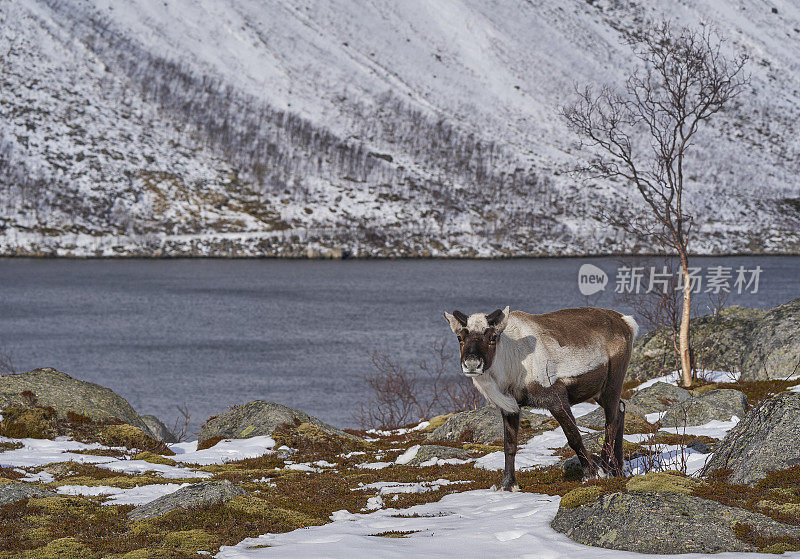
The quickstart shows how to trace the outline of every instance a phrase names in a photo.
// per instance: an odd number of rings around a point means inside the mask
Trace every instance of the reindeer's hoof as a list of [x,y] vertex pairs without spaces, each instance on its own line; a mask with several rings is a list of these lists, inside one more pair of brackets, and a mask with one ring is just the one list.
[[516,481],[511,482],[503,481],[497,489],[499,491],[516,492],[520,491],[520,487]]

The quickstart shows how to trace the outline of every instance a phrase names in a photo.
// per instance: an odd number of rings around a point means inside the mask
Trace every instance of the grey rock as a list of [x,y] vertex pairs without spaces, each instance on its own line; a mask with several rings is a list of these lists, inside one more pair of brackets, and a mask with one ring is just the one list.
[[471,458],[470,453],[466,450],[447,446],[433,445],[422,445],[413,459],[407,464],[413,466],[418,466],[422,463],[433,458],[446,459],[453,458],[462,459],[462,460]]
[[567,479],[576,479],[578,480],[582,478],[584,474],[583,468],[577,455],[575,455],[565,460],[561,463],[561,467]]
[[707,454],[711,453],[713,449],[709,444],[699,441],[695,440],[690,443],[688,447],[702,454]]
[[164,423],[159,420],[156,416],[150,415],[143,415],[141,418],[155,439],[167,443],[173,443],[177,442],[175,435],[168,429]]
[[728,421],[735,415],[740,418],[745,416],[747,405],[747,399],[743,392],[732,389],[716,389],[690,398],[669,408],[661,419],[662,427],[677,427],[702,425],[713,420]]
[[[767,313],[762,310],[732,306],[721,310],[717,315],[709,315],[695,318],[690,321],[690,329],[696,361],[704,368],[729,371],[740,370],[741,358],[748,338],[758,323]],[[642,335],[635,342],[627,375],[629,379],[644,380],[662,376],[680,368],[673,345],[673,335],[670,328],[658,328]]]
[[161,497],[149,503],[136,507],[128,513],[128,519],[133,520],[139,520],[157,517],[181,508],[185,508],[211,505],[228,501],[239,495],[247,494],[244,490],[235,485],[228,480],[203,482],[186,487],[167,495]]
[[630,403],[636,406],[644,415],[664,411],[676,403],[682,402],[690,398],[690,394],[688,390],[670,384],[662,382],[658,382],[650,386],[637,391],[630,399]]
[[[427,441],[466,442],[487,444],[503,439],[503,421],[499,409],[492,406],[486,406],[477,410],[473,410],[457,413],[449,418],[440,426],[427,436]],[[550,417],[546,415],[532,412],[529,408],[521,408],[521,424],[526,428],[532,429],[536,432],[553,429],[549,423]]]
[[[719,314],[699,317],[691,320],[690,328],[696,361],[702,368],[716,370],[741,371],[743,380],[784,379],[800,372],[800,298],[766,311],[733,306],[723,309]],[[661,376],[679,368],[674,349],[671,330],[667,328],[654,330],[641,336],[635,343],[628,372],[627,378],[641,380]]]
[[785,379],[800,372],[800,314],[800,298],[771,309],[758,321],[748,335],[746,346],[741,354],[741,362],[742,380]]
[[20,393],[27,390],[35,394],[38,406],[53,407],[59,416],[63,417],[70,411],[86,416],[96,421],[111,420],[118,420],[142,429],[146,434],[152,435],[146,424],[126,400],[109,389],[94,383],[78,380],[66,374],[51,368],[41,368],[26,373],[18,374],[0,375],[0,409],[14,406],[18,407],[25,406]]
[[[605,412],[603,408],[598,408],[587,414],[580,417],[576,418],[577,425],[592,429],[601,430],[605,428]],[[646,423],[644,416],[646,412],[630,401],[623,400],[626,406],[626,434],[630,434],[630,427],[635,423]],[[632,416],[638,416],[636,419]]]
[[714,501],[688,495],[645,491],[641,492],[615,493],[601,496],[592,503],[572,508],[560,508],[551,524],[553,528],[582,544],[612,549],[654,554],[705,553],[758,551],[755,547],[737,538],[734,529],[735,524],[744,523],[753,527],[758,534],[768,537],[800,537],[800,527],[782,524],[763,515],[724,505]]
[[3,505],[30,498],[37,498],[57,496],[57,493],[29,483],[19,482],[8,483],[0,484],[0,505]]
[[769,471],[787,468],[800,463],[800,393],[788,392],[776,395],[750,410],[716,447],[714,453],[703,471],[701,475],[707,475],[719,469],[732,469],[727,482],[738,484],[752,484],[764,478]]
[[209,420],[202,426],[199,438],[200,444],[213,437],[232,438],[248,438],[256,436],[272,435],[277,426],[285,423],[289,424],[312,423],[328,434],[358,441],[362,439],[327,424],[301,411],[295,410],[274,402],[262,401],[254,401],[237,406],[218,416]]

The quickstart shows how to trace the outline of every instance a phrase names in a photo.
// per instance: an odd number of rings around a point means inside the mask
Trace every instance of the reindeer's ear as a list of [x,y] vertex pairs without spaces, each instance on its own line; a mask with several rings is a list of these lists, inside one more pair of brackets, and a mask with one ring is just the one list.
[[504,310],[498,309],[487,315],[487,321],[488,325],[493,327],[498,333],[503,331],[506,327],[510,308],[508,305]]
[[467,322],[467,318],[464,314],[459,311],[455,311],[452,315],[446,312],[443,313],[445,318],[448,322],[451,328],[454,333],[458,333],[459,330],[465,326]]

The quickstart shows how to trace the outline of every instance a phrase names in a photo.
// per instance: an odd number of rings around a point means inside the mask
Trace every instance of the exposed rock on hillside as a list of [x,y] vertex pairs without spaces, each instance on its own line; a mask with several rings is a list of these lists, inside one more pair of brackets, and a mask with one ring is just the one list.
[[782,393],[771,398],[758,407],[752,409],[716,448],[714,454],[702,474],[706,475],[721,469],[731,469],[727,482],[741,484],[752,484],[764,478],[769,471],[781,469],[800,464],[800,393]]
[[741,355],[741,366],[743,380],[783,379],[800,373],[800,298],[792,301],[774,308],[765,314],[762,319],[755,323],[753,330],[749,332],[746,349]]
[[295,425],[300,425],[304,423],[311,423],[325,433],[338,437],[359,441],[359,438],[327,424],[318,419],[300,411],[292,409],[277,403],[265,401],[255,401],[237,406],[226,412],[207,421],[202,427],[199,439],[199,443],[202,447],[206,441],[215,438],[246,438],[266,435],[271,436],[277,427],[284,424]]
[[140,417],[152,434],[155,439],[168,443],[173,443],[177,442],[174,434],[168,429],[164,423],[159,420],[156,416],[150,415],[145,415]]
[[[766,311],[735,306],[724,309],[718,314],[699,317],[691,320],[691,333],[697,368],[709,370],[741,371],[743,380],[785,379],[800,372],[800,298]],[[671,330],[657,329],[642,336],[636,341],[627,377],[640,380],[661,376],[679,368],[674,350]]]
[[0,483],[0,505],[8,504],[25,499],[32,498],[53,497],[58,495],[54,492],[29,483],[19,482],[10,482],[8,483]]
[[452,458],[464,460],[471,457],[469,452],[463,449],[445,446],[435,445],[421,445],[416,454],[407,464],[411,466],[418,466],[427,461],[433,458],[444,459],[450,459]]
[[757,513],[723,505],[717,502],[676,492],[634,490],[630,492],[606,494],[598,497],[599,490],[578,499],[565,494],[564,500],[573,506],[561,506],[551,525],[555,529],[582,544],[641,553],[666,554],[695,553],[716,553],[726,551],[759,551],[757,547],[738,538],[736,532],[737,524],[750,526],[757,535],[767,538],[800,537],[800,527],[783,524]]
[[637,391],[630,399],[630,403],[636,406],[642,414],[647,414],[665,411],[674,404],[685,401],[690,397],[690,393],[686,390],[671,384],[662,382],[658,382],[650,386]]
[[13,407],[31,407],[34,403],[39,406],[53,408],[60,417],[66,417],[67,412],[77,413],[96,421],[117,420],[139,428],[149,435],[152,434],[147,425],[126,400],[109,389],[100,385],[75,379],[68,375],[51,368],[40,368],[27,373],[4,375],[0,376],[0,408]]
[[713,420],[728,421],[734,416],[741,418],[745,415],[747,404],[747,398],[741,391],[730,389],[709,390],[698,396],[693,396],[669,408],[662,417],[661,424],[666,427],[675,427],[703,425]]
[[140,520],[159,516],[180,508],[198,507],[228,501],[239,495],[245,495],[245,491],[227,480],[204,482],[185,487],[134,509],[127,515],[130,520]]
[[[443,424],[428,435],[427,439],[431,441],[490,443],[503,439],[503,421],[499,409],[492,406],[486,406],[477,410],[472,410],[454,414],[446,420]],[[530,409],[522,408],[521,424],[523,428],[529,428],[536,432],[553,428],[548,422],[551,418],[546,415],[532,412]]]

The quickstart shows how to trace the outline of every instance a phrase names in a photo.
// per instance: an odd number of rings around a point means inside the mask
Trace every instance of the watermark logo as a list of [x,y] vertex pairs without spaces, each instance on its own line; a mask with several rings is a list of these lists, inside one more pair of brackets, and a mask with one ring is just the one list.
[[580,268],[578,274],[578,284],[581,294],[585,296],[589,296],[605,289],[608,282],[608,277],[604,271],[595,265],[589,264],[583,264]]
[[[754,294],[758,293],[762,269],[759,265],[753,268],[716,266],[706,268],[688,267],[688,281],[692,293],[749,293]],[[634,294],[660,292],[665,294],[671,291],[683,291],[684,278],[680,271],[672,272],[666,267],[659,269],[655,267],[637,267],[621,266],[615,271],[614,292],[618,294]],[[608,277],[603,270],[593,264],[582,264],[578,272],[578,287],[582,295],[589,296],[604,290],[609,281]]]

